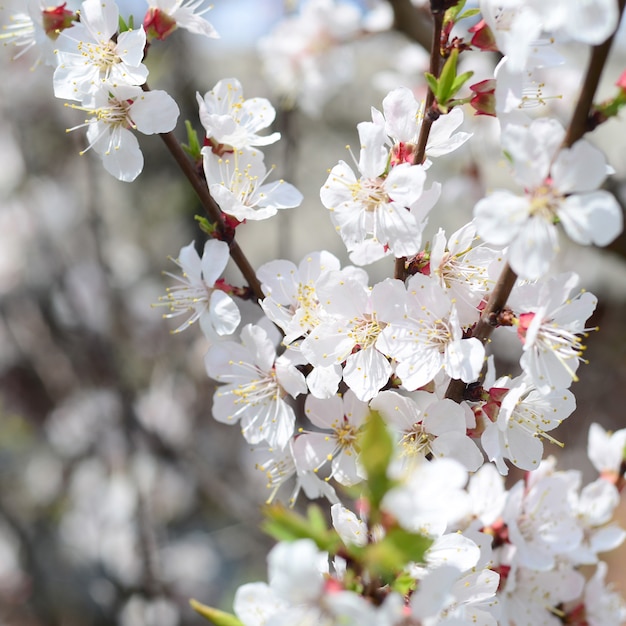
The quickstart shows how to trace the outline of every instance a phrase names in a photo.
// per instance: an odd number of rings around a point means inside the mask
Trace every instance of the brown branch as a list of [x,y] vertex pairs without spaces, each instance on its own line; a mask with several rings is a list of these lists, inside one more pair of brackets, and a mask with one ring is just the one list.
[[388,0],[394,14],[394,29],[404,34],[427,50],[431,48],[431,38],[432,34],[431,19],[428,12],[417,10],[410,0]]
[[[615,36],[615,33],[602,44],[593,47],[585,78],[577,104],[563,143],[563,147],[570,147],[592,129],[589,123],[589,117],[596,91]],[[619,0],[619,9],[620,21],[626,4],[626,0]]]
[[[429,71],[433,76],[438,77],[441,65],[441,48],[440,44],[444,15],[445,11],[441,8],[436,7],[436,0],[431,0],[431,10],[433,19],[432,26],[432,32],[430,54],[430,62]],[[428,113],[434,102],[434,93],[429,88],[424,107],[424,114],[420,130],[416,151],[413,162],[415,164],[420,164],[424,162],[426,147],[431,128],[434,120]],[[406,269],[406,257],[401,257],[395,259],[394,272],[394,277],[401,280],[405,280],[407,276]],[[415,8],[411,6],[415,13]]]
[[[211,195],[206,182],[198,174],[196,170],[173,133],[160,133],[161,138],[195,191],[206,213],[213,222],[217,223],[219,228],[224,229],[224,219],[220,208]],[[264,295],[255,272],[247,258],[235,240],[231,239],[228,243],[230,248],[230,255],[244,277],[257,299],[263,299]]]

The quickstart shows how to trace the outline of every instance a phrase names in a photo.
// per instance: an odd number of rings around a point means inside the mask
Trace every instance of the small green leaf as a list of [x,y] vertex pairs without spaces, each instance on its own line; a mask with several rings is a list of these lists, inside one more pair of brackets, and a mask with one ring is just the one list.
[[445,15],[444,20],[444,24],[451,22],[456,22],[458,18],[457,17],[464,7],[466,3],[466,0],[460,0],[457,4],[447,9]]
[[455,47],[442,68],[438,83],[438,93],[436,93],[437,102],[441,105],[445,106],[446,102],[453,96],[452,89],[456,76],[456,69],[459,51]]
[[202,604],[194,599],[190,599],[190,604],[193,609],[203,617],[210,621],[216,626],[245,626],[236,616]]
[[438,86],[438,80],[431,74],[427,72],[426,74],[425,72],[425,78],[429,87],[431,91],[435,96],[436,98],[439,87]]
[[450,98],[456,95],[456,94],[467,81],[473,76],[474,72],[472,71],[468,71],[456,77],[454,81],[451,89]]
[[387,475],[387,470],[393,456],[394,446],[391,436],[381,415],[376,411],[370,411],[360,438],[361,461],[367,476],[367,486],[371,509],[371,518],[373,522],[378,513],[382,499],[389,489],[394,485]]
[[120,34],[129,30],[128,26],[121,15],[119,15],[118,20],[118,31]]
[[262,525],[264,531],[279,541],[295,541],[301,539],[312,539],[320,549],[334,555],[342,543],[337,533],[332,529],[328,529],[319,508],[312,505],[309,509],[306,517],[280,504],[273,504],[264,507],[265,520]]
[[480,9],[478,8],[472,8],[474,9],[469,9],[462,14],[458,16],[457,21],[456,19],[457,22],[463,19],[469,18],[474,16],[480,13]]
[[327,530],[327,526],[326,519],[320,507],[315,505],[310,505],[307,510],[307,516],[311,526],[312,530],[316,533],[325,533]]
[[201,147],[197,133],[189,120],[185,120],[185,126],[187,133],[187,138],[188,144],[182,144],[182,146],[185,151],[194,161],[202,161]]
[[425,536],[407,531],[398,526],[389,530],[381,541],[366,546],[363,560],[370,572],[379,576],[389,583],[410,563],[418,563],[423,562],[424,554],[433,542]]
[[205,233],[211,237],[213,237],[217,229],[217,225],[209,221],[205,216],[195,215],[194,218],[198,223],[200,229]]
[[403,596],[405,596],[415,589],[417,582],[413,576],[406,572],[402,572],[390,585],[391,589],[396,592]]

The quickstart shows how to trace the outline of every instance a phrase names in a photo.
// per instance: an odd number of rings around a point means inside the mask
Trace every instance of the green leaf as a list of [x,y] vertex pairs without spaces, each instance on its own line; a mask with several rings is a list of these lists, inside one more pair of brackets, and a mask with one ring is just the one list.
[[456,94],[465,83],[473,76],[474,72],[472,71],[468,71],[456,77],[453,83],[451,90],[450,98],[456,95]]
[[236,616],[202,604],[194,599],[190,599],[190,604],[193,609],[203,617],[210,621],[216,626],[245,626]]
[[187,133],[187,138],[188,144],[182,144],[182,146],[185,151],[194,161],[201,161],[202,159],[201,147],[197,133],[189,120],[185,120],[185,126]]
[[438,93],[436,93],[437,102],[444,107],[453,94],[452,90],[456,77],[456,69],[459,51],[455,47],[442,68],[438,83]]
[[456,22],[458,18],[457,17],[464,7],[466,3],[466,0],[460,0],[457,4],[447,9],[444,18],[444,24],[451,22]]
[[200,229],[205,233],[211,237],[213,237],[215,232],[217,229],[217,225],[214,223],[209,221],[205,216],[195,215],[194,218],[198,223]]
[[437,97],[437,93],[439,88],[437,78],[431,74],[427,72],[424,75],[428,85],[432,93]]
[[417,582],[414,577],[407,572],[402,572],[390,585],[391,589],[396,592],[403,596],[405,596],[415,589]]
[[320,549],[334,555],[342,544],[341,540],[334,529],[328,529],[320,508],[312,505],[308,509],[307,518],[280,504],[274,504],[264,507],[265,520],[262,525],[264,531],[279,541],[294,541],[300,539],[312,539]]
[[361,461],[367,476],[367,486],[370,501],[372,521],[374,521],[380,507],[381,502],[384,496],[394,484],[387,476],[387,470],[392,458],[394,450],[394,443],[383,419],[377,411],[370,411],[360,438]]
[[406,531],[398,526],[389,530],[381,541],[368,545],[362,558],[370,572],[380,576],[386,581],[390,583],[402,572],[409,563],[418,563],[423,562],[424,554],[432,543],[430,539],[419,534]]
[[457,21],[468,18],[472,17],[480,13],[480,9],[478,8],[472,8],[474,9],[469,9],[462,14],[458,16]]
[[118,21],[118,33],[120,34],[124,32],[129,31],[134,29],[134,16],[130,15],[127,22],[125,22],[123,17],[119,14]]

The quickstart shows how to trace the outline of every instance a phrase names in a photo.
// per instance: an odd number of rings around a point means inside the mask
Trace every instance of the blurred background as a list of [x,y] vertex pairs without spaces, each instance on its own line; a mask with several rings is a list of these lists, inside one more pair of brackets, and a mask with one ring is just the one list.
[[[78,155],[85,146],[84,131],[64,132],[82,121],[82,116],[53,98],[50,66],[33,67],[35,57],[27,53],[15,60],[13,46],[1,49],[0,114],[0,626],[171,626],[202,623],[187,606],[189,597],[229,610],[238,584],[266,578],[265,557],[272,542],[259,531],[260,506],[270,494],[238,429],[214,422],[211,413],[213,387],[204,370],[205,340],[197,327],[172,336],[176,323],[162,320],[163,309],[153,307],[171,281],[161,273],[177,269],[169,259],[191,241],[203,242],[194,217],[202,209],[158,137],[139,137],[145,159],[144,171],[133,184],[120,183],[105,172],[95,154]],[[406,85],[423,94],[427,55],[420,46],[390,26],[392,17],[386,2],[354,2],[350,4],[367,25],[351,29],[349,14],[311,39],[324,47],[309,47],[311,70],[289,94],[280,79],[280,39],[266,39],[283,17],[298,11],[298,3],[279,0],[217,0],[208,17],[222,37],[211,41],[179,30],[165,42],[151,45],[148,60],[150,87],[168,90],[183,111],[175,134],[185,141],[183,120],[189,119],[198,131],[196,92],[203,94],[223,78],[238,77],[247,97],[268,96],[280,111],[275,126],[284,139],[266,150],[266,162],[277,164],[277,174],[296,185],[306,197],[303,206],[266,222],[246,224],[238,230],[238,240],[255,267],[274,258],[300,259],[313,250],[328,249],[347,263],[346,253],[319,200],[319,189],[338,159],[349,159],[344,146],[358,142],[356,127],[393,86]],[[579,370],[581,381],[573,387],[580,408],[556,434],[567,446],[546,448],[561,457],[562,468],[575,468],[594,478],[585,454],[587,427],[592,420],[612,429],[626,427],[622,390],[626,389],[626,242],[623,237],[603,251],[565,245],[554,271],[575,269],[601,302],[590,326],[601,325],[588,339],[588,364]],[[451,232],[471,219],[473,205],[488,187],[511,184],[501,158],[495,120],[472,117],[468,109],[463,130],[481,133],[482,139],[433,164],[432,179],[444,181],[443,195],[431,217],[430,235],[440,226]],[[623,119],[607,123],[591,138],[606,152],[616,172],[608,184],[623,205],[626,198],[626,134]],[[567,124],[586,51],[565,46],[562,51],[574,62],[550,83],[566,97],[550,100],[552,112]],[[626,65],[625,36],[620,37],[601,87],[600,99],[613,94],[613,84]],[[504,340],[496,347],[502,373],[516,373],[517,347]],[[490,76],[497,59],[474,53],[465,62],[479,80]],[[146,3],[117,0],[123,15],[143,19]],[[371,267],[372,282],[392,274],[394,263],[389,258]],[[11,14],[23,10],[23,0],[5,2],[0,19],[6,25]],[[236,270],[229,267],[228,282],[242,284]],[[619,586],[625,573],[614,567],[613,576]]]

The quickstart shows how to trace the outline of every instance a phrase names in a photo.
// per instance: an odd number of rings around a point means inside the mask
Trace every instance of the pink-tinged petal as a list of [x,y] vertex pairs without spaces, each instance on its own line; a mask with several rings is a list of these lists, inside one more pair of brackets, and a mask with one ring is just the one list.
[[392,369],[386,357],[378,352],[373,346],[366,349],[358,351],[347,358],[346,364],[343,375],[344,382],[349,386],[359,400],[366,402],[373,398],[380,389],[388,382]]
[[571,148],[560,151],[551,168],[552,186],[562,194],[576,193],[593,191],[602,185],[608,173],[605,157],[601,151],[585,140],[579,140]]
[[558,235],[556,227],[541,217],[532,216],[527,220],[516,239],[510,245],[508,256],[508,260],[512,269],[522,278],[533,280],[537,279],[546,274],[552,261],[558,250]]
[[587,194],[575,195],[567,197],[557,211],[559,217],[568,236],[576,242],[585,245],[594,244],[598,246],[605,246],[612,242],[623,230],[623,213],[621,207],[612,194],[603,190]]
[[[209,304],[209,314],[212,327],[219,336],[230,335],[235,332],[241,320],[241,315],[239,310],[233,299],[226,293],[219,291],[214,291],[211,296]],[[201,316],[200,321],[201,327],[203,327],[203,320],[205,316]]]
[[144,93],[133,102],[130,109],[130,115],[138,130],[147,135],[159,133],[166,133],[172,131],[175,127],[180,112],[177,103],[164,91],[157,90]]
[[474,207],[474,221],[478,235],[487,242],[499,246],[503,246],[508,244],[517,237],[518,233],[529,217],[530,203],[526,197],[517,196],[507,191],[499,190],[480,200]]

